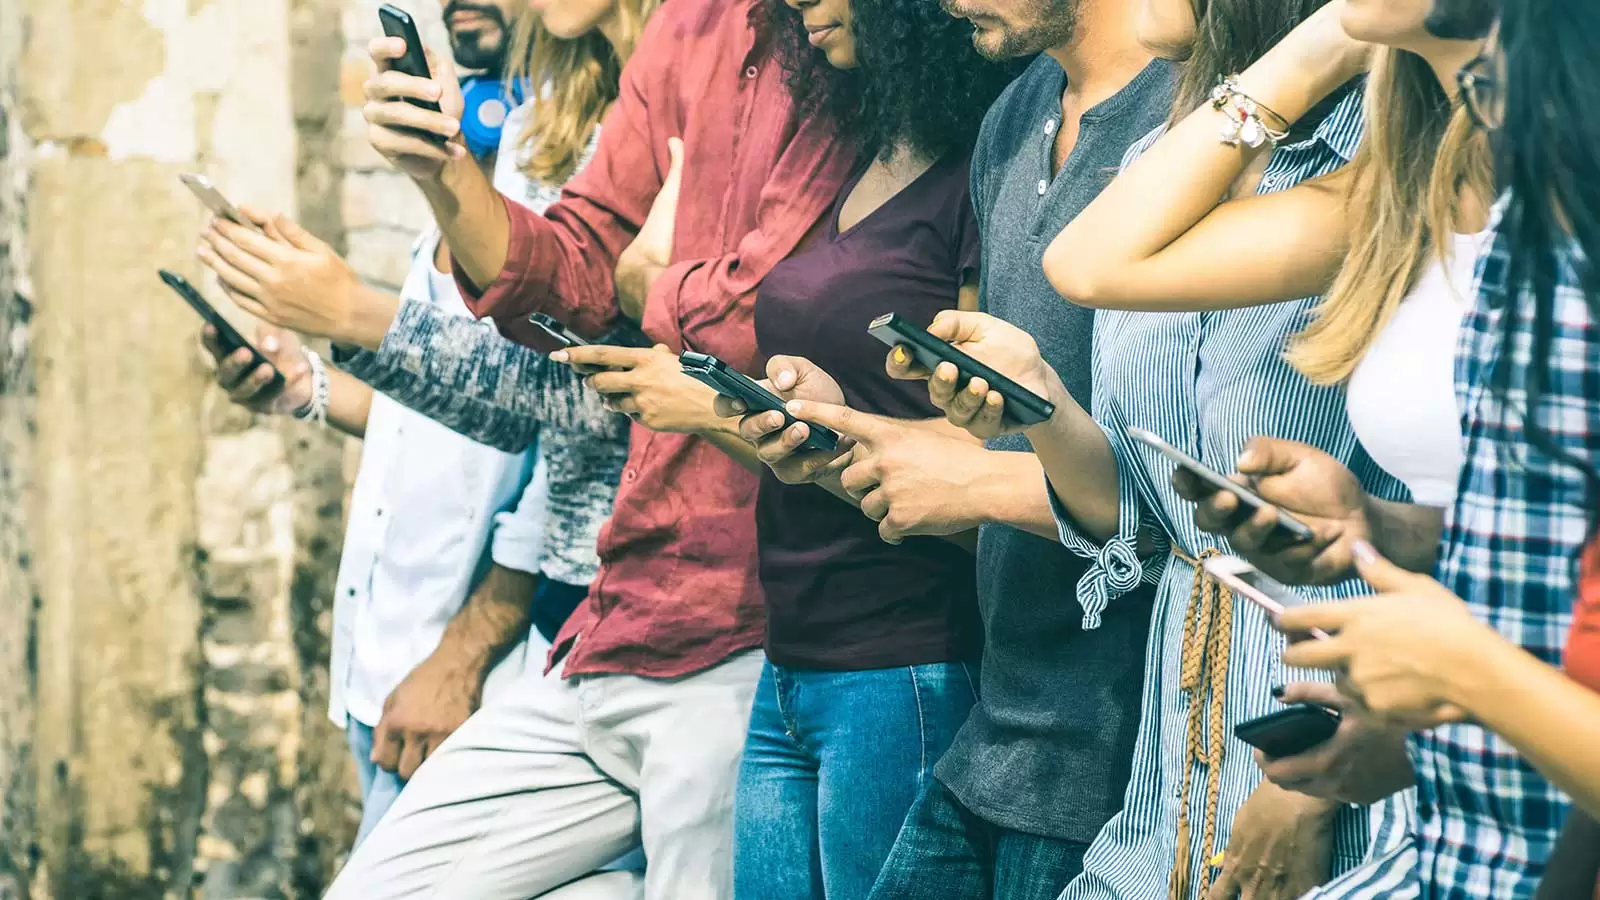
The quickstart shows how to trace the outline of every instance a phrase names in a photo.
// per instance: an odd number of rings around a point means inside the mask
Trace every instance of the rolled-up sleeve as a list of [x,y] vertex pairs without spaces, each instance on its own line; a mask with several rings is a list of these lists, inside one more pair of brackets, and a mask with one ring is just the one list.
[[[1111,539],[1100,542],[1083,533],[1051,488],[1048,493],[1062,544],[1070,551],[1092,561],[1076,588],[1076,596],[1084,612],[1083,629],[1097,629],[1110,602],[1144,584],[1156,584],[1163,573],[1168,556],[1165,532],[1144,502],[1128,467],[1130,463],[1125,437],[1116,430],[1101,423],[1118,465],[1118,531]],[[1141,535],[1154,537],[1158,551],[1142,559],[1138,552]]]
[[574,371],[499,335],[491,324],[451,314],[427,304],[404,301],[377,352],[358,350],[338,353],[335,360],[343,369],[404,405],[472,439],[507,452],[520,452],[533,446],[541,424],[578,432],[620,437],[626,433],[627,418],[606,409],[600,396],[586,387]]
[[491,555],[493,562],[504,568],[534,574],[540,571],[546,552],[546,538],[549,521],[550,479],[542,444],[529,451],[534,457],[531,474],[515,507],[497,514],[494,519],[491,541]]

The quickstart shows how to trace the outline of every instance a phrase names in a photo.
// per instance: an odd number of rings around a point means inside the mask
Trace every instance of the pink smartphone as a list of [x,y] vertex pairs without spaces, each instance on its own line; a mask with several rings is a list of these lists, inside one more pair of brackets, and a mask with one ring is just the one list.
[[[1283,613],[1286,608],[1305,605],[1307,601],[1290,588],[1261,572],[1245,560],[1230,556],[1217,556],[1204,560],[1203,565],[1205,569],[1239,595],[1254,603],[1275,618]],[[1311,633],[1314,638],[1325,640],[1330,636],[1319,629],[1313,629]]]

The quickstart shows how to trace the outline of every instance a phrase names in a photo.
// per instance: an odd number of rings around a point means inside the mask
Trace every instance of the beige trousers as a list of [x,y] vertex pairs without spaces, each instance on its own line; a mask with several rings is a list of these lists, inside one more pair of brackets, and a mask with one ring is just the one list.
[[648,860],[641,893],[646,900],[732,900],[731,861],[733,797],[750,709],[762,662],[760,651],[748,651],[705,671],[672,680],[607,674],[567,679],[558,674],[526,676],[469,719],[420,768],[383,819],[353,855],[326,896],[328,900],[621,900],[640,896],[635,874],[596,871],[642,845]]

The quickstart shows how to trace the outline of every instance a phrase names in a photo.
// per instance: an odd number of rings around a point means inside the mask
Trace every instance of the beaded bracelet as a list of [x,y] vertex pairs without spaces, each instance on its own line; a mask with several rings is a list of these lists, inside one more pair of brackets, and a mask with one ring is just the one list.
[[[1226,116],[1227,120],[1221,130],[1222,143],[1231,147],[1245,146],[1256,149],[1269,142],[1274,146],[1288,137],[1289,122],[1282,116],[1243,92],[1238,85],[1237,76],[1223,76],[1210,94],[1211,107]],[[1262,119],[1263,114],[1277,120],[1284,127],[1275,130]]]

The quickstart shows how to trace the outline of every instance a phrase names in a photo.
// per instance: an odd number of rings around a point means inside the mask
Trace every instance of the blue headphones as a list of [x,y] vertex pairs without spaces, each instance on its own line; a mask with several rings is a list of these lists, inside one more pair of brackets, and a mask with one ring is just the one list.
[[505,122],[510,112],[525,101],[524,85],[517,83],[508,88],[502,78],[473,75],[462,79],[461,86],[465,103],[462,121],[462,134],[468,148],[475,158],[483,159],[495,153],[499,147]]

